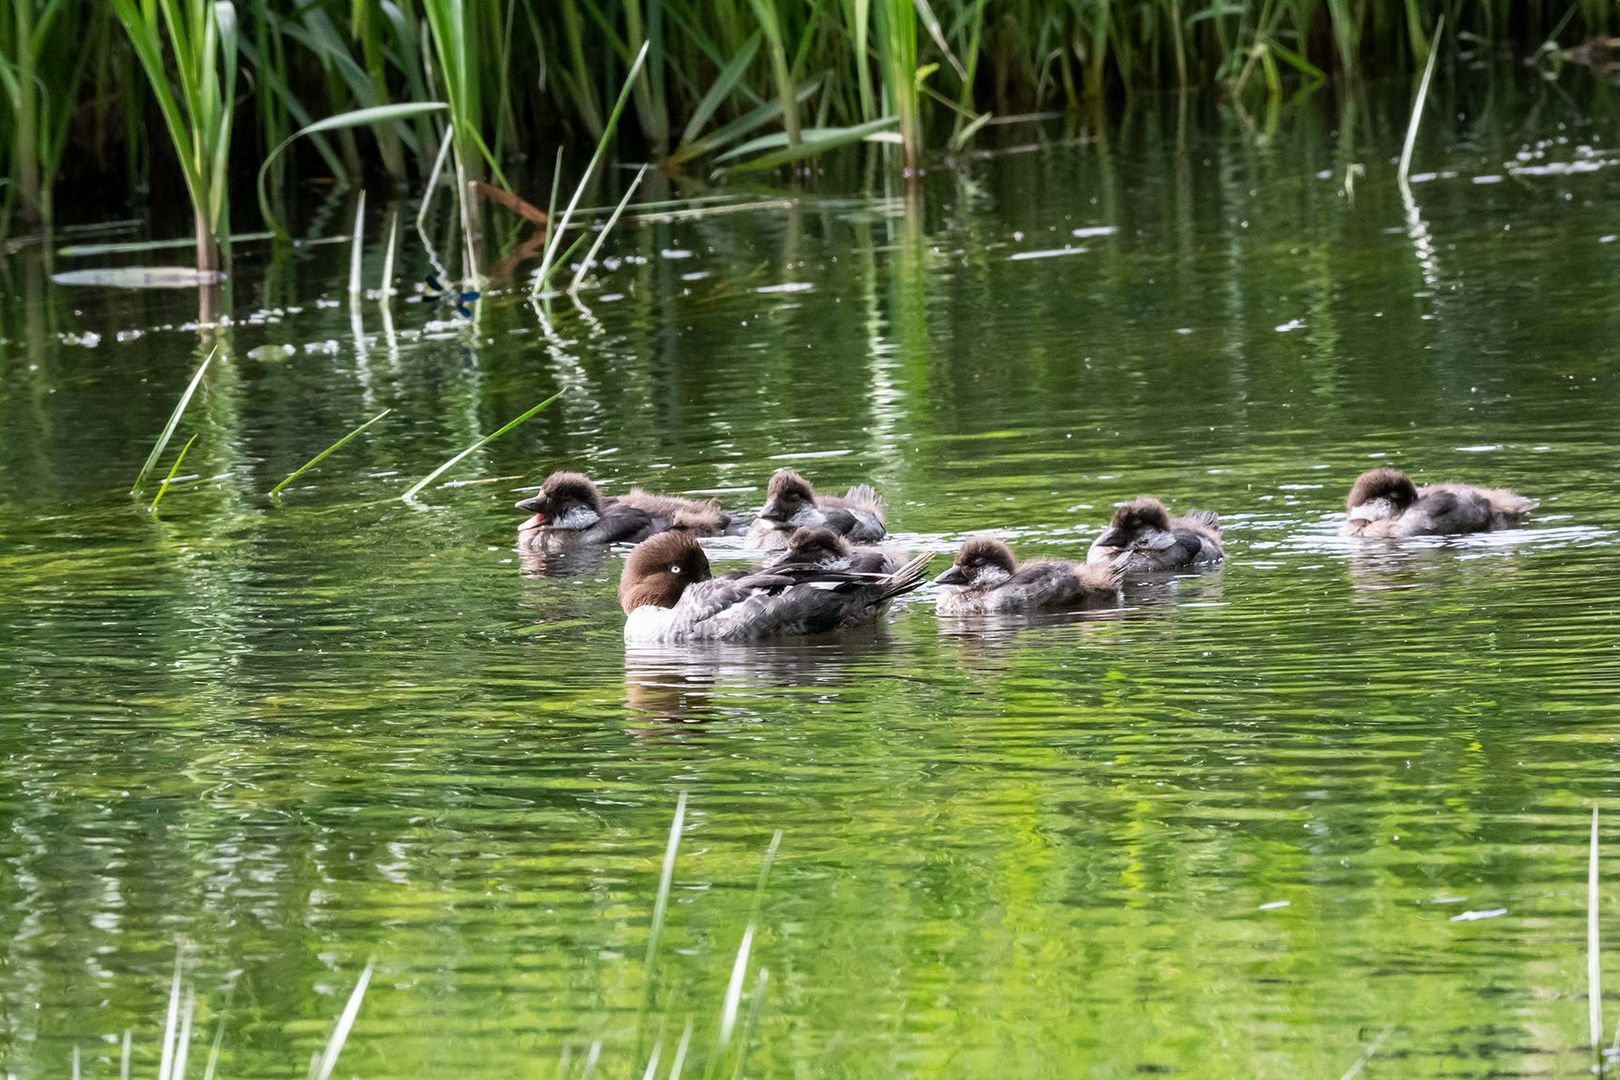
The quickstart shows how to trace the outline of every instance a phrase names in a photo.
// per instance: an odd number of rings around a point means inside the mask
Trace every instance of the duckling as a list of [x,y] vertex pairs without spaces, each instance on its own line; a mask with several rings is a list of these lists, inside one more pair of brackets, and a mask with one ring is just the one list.
[[720,509],[715,502],[652,494],[636,488],[617,498],[604,498],[590,479],[579,473],[558,470],[545,479],[538,494],[517,503],[515,508],[534,515],[517,530],[520,547],[551,552],[572,550],[582,546],[633,543],[669,530],[681,530],[700,536],[719,536],[740,525],[740,520]]
[[1220,561],[1225,556],[1218,516],[1210,511],[1191,510],[1183,516],[1172,518],[1159,500],[1147,496],[1117,506],[1109,528],[1092,543],[1087,556],[1088,563],[1110,562],[1123,555],[1124,570],[1135,573],[1182,569]]
[[872,574],[878,576],[894,573],[909,557],[908,553],[892,547],[856,546],[824,526],[800,527],[790,535],[787,546],[770,553],[764,560],[765,567],[796,566],[810,566]]
[[759,549],[778,549],[786,546],[795,527],[822,526],[854,542],[871,542],[881,539],[886,533],[884,505],[869,484],[853,485],[843,497],[817,495],[809,482],[794,470],[783,467],[773,474],[768,487],[766,503],[748,531],[745,545]]
[[1118,604],[1125,561],[1075,563],[1051,560],[1033,560],[1020,565],[1007,544],[989,537],[971,537],[963,542],[952,567],[937,577],[935,583],[946,587],[936,606],[940,615],[971,615],[1079,608],[1111,607]]
[[620,602],[627,615],[624,636],[629,643],[676,643],[692,641],[752,641],[772,637],[821,633],[862,625],[879,619],[891,600],[926,584],[924,569],[930,556],[921,555],[892,574],[875,578],[865,574],[811,567],[783,567],[761,572],[740,571],[714,578],[706,556],[698,542],[687,532],[673,531],[652,536],[631,550],[618,585]]
[[1509,528],[1520,524],[1532,508],[1531,501],[1510,490],[1441,482],[1418,488],[1399,468],[1381,467],[1364,472],[1355,481],[1346,500],[1347,517],[1341,528],[1341,535],[1374,538],[1401,538],[1422,535],[1454,535]]

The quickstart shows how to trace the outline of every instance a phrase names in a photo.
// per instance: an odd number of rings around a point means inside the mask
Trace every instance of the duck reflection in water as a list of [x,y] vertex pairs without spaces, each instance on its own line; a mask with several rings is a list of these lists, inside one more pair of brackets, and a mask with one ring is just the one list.
[[609,547],[601,545],[582,545],[570,550],[547,550],[541,547],[520,547],[518,554],[520,572],[524,577],[543,578],[575,577],[589,574],[601,569],[615,552]]
[[[625,647],[625,707],[647,720],[669,723],[695,724],[718,719],[747,722],[769,722],[777,719],[786,698],[833,705],[854,687],[864,694],[875,680],[896,678],[911,662],[894,656],[897,646],[886,624],[876,623],[845,632],[834,639],[786,640],[764,643],[699,642],[679,644],[636,644]],[[668,729],[646,729],[643,734],[663,733]]]
[[1476,586],[1487,593],[1499,593],[1521,565],[1517,557],[1521,547],[1512,533],[1460,537],[1429,536],[1399,544],[1367,545],[1358,543],[1349,551],[1345,566],[1358,602],[1365,602],[1382,593]]

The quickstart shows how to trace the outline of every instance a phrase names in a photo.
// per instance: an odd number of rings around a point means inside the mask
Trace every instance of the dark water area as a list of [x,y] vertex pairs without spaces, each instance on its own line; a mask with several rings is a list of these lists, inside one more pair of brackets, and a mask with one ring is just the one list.
[[[714,1040],[767,844],[782,831],[743,981],[748,1075],[1341,1076],[1376,1043],[1361,1076],[1547,1076],[1587,1072],[1586,865],[1590,807],[1620,810],[1620,598],[1613,445],[1620,426],[1620,175],[1613,105],[1510,84],[1458,98],[1425,126],[1409,197],[1392,180],[1406,112],[1398,97],[1346,124],[1312,101],[1270,117],[1154,107],[1086,139],[1060,122],[997,130],[991,152],[930,170],[916,193],[820,181],[619,224],[597,285],[536,313],[519,269],[460,319],[440,303],[347,303],[348,248],[238,245],[226,329],[197,331],[195,292],[68,288],[48,274],[154,258],[15,251],[0,279],[0,1067],[17,1076],[66,1075],[76,1045],[90,1075],[112,1075],[128,1028],[138,1071],[155,1072],[178,941],[197,1006],[192,1061],[199,1064],[224,1014],[221,1075],[288,1075],[319,1051],[365,963],[376,971],[338,1070],[371,1077],[553,1073],[565,1052],[576,1075],[598,1040],[602,1073],[638,1076],[655,1041],[665,1070],[688,1018],[694,1075]],[[939,620],[925,591],[876,630],[829,643],[627,652],[614,594],[622,553],[570,577],[520,557],[511,503],[555,467],[751,509],[784,463],[830,490],[870,480],[901,543],[946,555],[968,532],[997,531],[1025,554],[1079,558],[1117,502],[1144,493],[1222,514],[1230,560],[1217,571],[1129,588],[1123,610],[985,626]],[[1524,529],[1396,549],[1335,536],[1350,480],[1375,463],[1522,491],[1539,503]],[[155,515],[127,490],[200,358],[221,347],[171,446],[199,436]],[[644,958],[666,837],[680,791],[690,799],[651,1007]],[[412,503],[398,496],[438,464],[560,388],[558,404],[473,455]],[[1603,962],[1620,972],[1620,848],[1605,825]],[[268,489],[335,438],[387,407],[389,416],[270,502]],[[423,246],[404,232],[401,279],[428,272]],[[379,275],[386,242],[373,224],[365,276]],[[724,539],[710,545],[717,566],[749,557]]]

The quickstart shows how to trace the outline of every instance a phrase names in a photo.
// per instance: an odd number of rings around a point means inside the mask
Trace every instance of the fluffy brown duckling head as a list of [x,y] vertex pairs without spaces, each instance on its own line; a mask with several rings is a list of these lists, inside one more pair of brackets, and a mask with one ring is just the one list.
[[1353,484],[1346,501],[1346,510],[1350,518],[1358,520],[1374,520],[1394,516],[1404,511],[1418,500],[1418,493],[1415,485],[1403,471],[1390,467],[1379,467],[1362,473]]
[[768,485],[766,502],[759,515],[763,519],[784,524],[793,523],[804,514],[815,510],[815,493],[810,483],[793,469],[783,468],[774,473]]
[[711,578],[710,564],[700,544],[688,532],[672,531],[656,535],[638,544],[629,554],[622,572],[618,591],[621,607],[627,614],[642,606],[674,607],[688,586]]
[[520,529],[549,528],[571,530],[584,530],[599,521],[604,508],[604,501],[592,481],[582,474],[558,470],[547,477],[536,495],[516,503],[516,508],[534,515]]
[[935,579],[935,584],[968,587],[989,588],[1009,578],[1017,571],[1017,561],[1010,548],[1000,540],[988,537],[969,537],[962,545],[951,567]]
[[1165,506],[1156,498],[1140,497],[1116,507],[1109,527],[1096,543],[1101,546],[1123,550],[1133,548],[1155,548],[1174,541],[1170,531],[1170,518]]
[[848,558],[851,552],[850,544],[842,537],[824,527],[801,527],[794,531],[789,540],[789,545],[772,562],[778,565],[796,565],[829,566]]

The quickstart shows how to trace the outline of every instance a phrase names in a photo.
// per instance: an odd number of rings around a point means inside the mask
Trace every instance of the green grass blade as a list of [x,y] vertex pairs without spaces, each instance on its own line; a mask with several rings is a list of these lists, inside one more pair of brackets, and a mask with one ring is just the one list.
[[398,235],[398,210],[390,215],[387,244],[385,251],[384,264],[379,286],[380,301],[385,305],[396,291],[393,286],[396,246]]
[[[680,146],[666,160],[667,165],[675,165],[711,153],[777,118],[783,110],[780,101],[773,100],[760,105],[709,133]],[[814,78],[801,85],[796,93],[801,103],[809,98],[820,86],[821,79]]]
[[768,980],[768,969],[761,968],[757,975],[747,1014],[737,1038],[737,1053],[736,1060],[732,1073],[732,1080],[743,1080],[747,1051],[764,1001]]
[[373,966],[368,961],[334,1029],[316,1072],[316,1080],[329,1080],[343,1046],[356,1018],[373,971]]
[[266,188],[266,179],[270,167],[279,154],[300,137],[340,129],[396,121],[448,109],[448,105],[442,102],[392,104],[356,110],[325,118],[302,128],[285,139],[268,154],[260,165],[257,180],[258,199],[261,213],[267,225],[277,238],[285,240],[291,238],[270,206]]
[[959,132],[951,138],[950,143],[952,149],[959,152],[992,117],[992,113],[986,112],[979,115],[963,126]]
[[693,1033],[693,1021],[688,1017],[668,1074],[669,1080],[680,1080]]
[[148,508],[149,513],[155,512],[160,501],[168,489],[172,481],[177,474],[185,457],[191,446],[196,440],[199,433],[194,433],[182,448]]
[[1601,1058],[1603,1032],[1599,925],[1599,809],[1594,803],[1592,812],[1589,855],[1588,880],[1588,990],[1589,1024],[1593,1052]]
[[548,228],[551,232],[530,294],[537,296],[544,290],[555,262],[562,235],[595,169],[604,155],[616,129],[618,121],[632,94],[636,81],[648,55],[648,44],[644,42],[629,70],[618,97],[605,125],[603,134],[560,220],[554,222],[548,218]]
[[714,1076],[729,1048],[736,1027],[743,983],[747,971],[753,940],[763,907],[764,894],[783,834],[779,828],[774,833],[765,853],[756,889],[752,911],[741,940],[723,1001],[721,1019],[714,1046],[705,1069],[705,1077]]
[[175,969],[169,995],[158,1075],[160,1080],[169,1080],[175,1051],[175,1043],[181,998],[182,954],[177,947]]
[[136,478],[131,491],[131,495],[138,495],[142,490],[144,483],[172,437],[182,415],[189,403],[211,361],[217,352],[217,348],[210,351],[197,370],[169,418],[153,449],[146,460]]
[[637,189],[649,166],[644,164],[628,186],[623,197],[611,214],[586,255],[568,289],[569,293],[577,291],[590,267],[594,262],[601,247]]
[[683,146],[696,138],[719,108],[733,92],[755,57],[761,42],[761,34],[757,30],[746,42],[739,52],[716,77],[715,81],[693,111],[691,118],[682,134],[680,142]]
[[439,184],[439,178],[452,144],[453,128],[447,126],[424,189],[416,220],[418,231],[423,230],[432,200]]
[[1413,108],[1398,164],[1397,177],[1399,184],[1407,186],[1413,151],[1438,53],[1438,45],[1444,30],[1444,14],[1438,21]]
[[381,413],[366,421],[343,436],[290,474],[267,493],[274,497],[301,475],[358,436],[368,428],[391,413],[391,409],[384,409]]
[[646,1018],[650,1015],[657,985],[658,960],[687,804],[687,792],[683,790],[679,794],[664,854],[652,916],[644,964],[644,992],[636,1029],[636,1057],[640,1056]]
[[688,794],[683,790],[678,797],[662,864],[659,884],[656,896],[645,962],[648,972],[654,967],[662,935],[684,821]]
[[357,303],[363,294],[362,272],[364,214],[367,193],[363,190],[359,193],[351,236],[351,260],[348,292],[351,304]]
[[494,441],[548,407],[562,396],[565,391],[560,391],[529,409],[491,434],[479,440],[444,463],[410,488],[400,497],[404,500],[409,500],[439,477],[475,451]]
[[735,165],[728,166],[722,171],[743,172],[764,170],[860,141],[894,127],[897,122],[896,117],[885,117],[868,123],[842,128],[808,128],[801,131],[801,140],[795,145],[787,145],[784,133],[769,135],[748,142],[719,157],[716,161],[725,161],[764,149],[779,148],[774,151]]
[[772,70],[783,112],[784,131],[790,146],[799,143],[800,131],[796,101],[783,30],[776,7],[776,0],[748,0],[768,44]]
[[590,237],[588,233],[582,232],[556,259],[554,268],[566,267],[575,253]]
[[560,145],[556,151],[548,204],[546,212],[547,246],[551,244],[552,240],[551,231],[556,221],[556,207],[561,175],[561,170],[563,150]]

